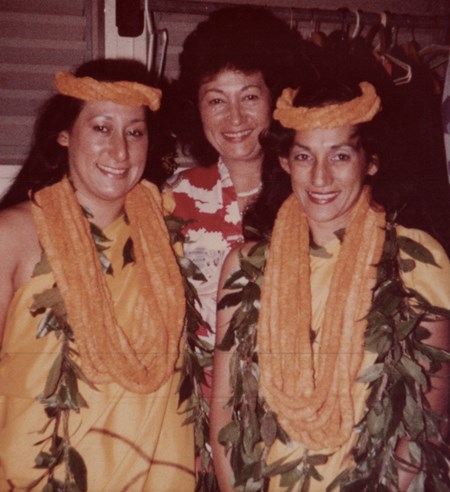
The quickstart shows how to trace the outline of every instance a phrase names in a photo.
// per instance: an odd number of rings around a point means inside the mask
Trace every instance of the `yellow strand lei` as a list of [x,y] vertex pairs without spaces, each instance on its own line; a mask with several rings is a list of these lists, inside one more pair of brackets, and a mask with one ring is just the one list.
[[111,101],[115,103],[131,106],[147,105],[153,112],[159,110],[162,93],[160,89],[135,82],[125,81],[110,82],[104,81],[99,81],[91,77],[77,77],[69,72],[57,72],[55,76],[55,86],[59,93],[68,96],[84,100]]
[[385,236],[385,217],[383,212],[374,210],[370,205],[370,192],[365,188],[352,212],[331,284],[317,357],[314,357],[311,340],[311,308],[309,242],[309,228],[305,214],[294,194],[286,200],[279,212],[274,229],[262,289],[258,333],[261,391],[271,409],[277,414],[279,422],[291,438],[302,443],[311,450],[337,447],[349,438],[355,423],[352,396],[352,388],[363,358],[364,333],[367,325],[366,316],[371,305],[372,293],[376,278],[376,265],[380,258]]
[[347,125],[355,125],[359,123],[371,121],[381,108],[381,101],[375,90],[374,86],[368,82],[361,82],[359,86],[363,94],[347,102],[332,104],[316,107],[294,107],[293,101],[298,91],[291,88],[284,89],[276,104],[276,108],[273,114],[274,119],[280,122],[283,127],[298,130],[327,129],[339,127]]
[[114,310],[114,306],[90,231],[89,223],[84,216],[68,179],[64,178],[61,182],[43,189],[36,193],[32,211],[41,244],[47,255],[67,310],[68,322],[72,328],[80,355],[83,372],[93,383],[115,382],[128,390],[139,393],[152,393],[164,384],[174,372],[182,333],[185,310],[184,293],[181,275],[173,252],[169,244],[168,233],[163,220],[160,194],[155,186],[144,182],[136,186],[126,197],[125,210],[130,223],[136,263],[139,272],[141,293],[135,311],[133,324],[138,327],[137,334],[131,341],[118,324]]

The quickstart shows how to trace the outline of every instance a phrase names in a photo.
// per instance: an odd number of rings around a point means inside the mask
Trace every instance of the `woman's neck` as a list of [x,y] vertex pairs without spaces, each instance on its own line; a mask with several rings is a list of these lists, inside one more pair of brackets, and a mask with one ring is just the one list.
[[240,195],[245,196],[249,196],[248,193],[257,189],[256,194],[259,190],[261,183],[261,170],[263,157],[254,159],[253,161],[226,161],[222,159],[222,161],[229,171],[230,177],[238,197]]
[[320,246],[324,246],[332,240],[336,238],[336,233],[338,230],[345,229],[347,221],[328,223],[315,222],[308,220],[310,230],[314,243]]
[[112,201],[98,200],[87,199],[85,196],[79,196],[77,193],[77,198],[80,204],[92,217],[88,217],[90,221],[103,230],[118,218],[123,212],[125,199]]
[[227,168],[237,196],[239,210],[242,214],[249,205],[255,200],[262,188],[261,175],[262,162],[263,158],[261,157],[250,161],[231,161],[225,162],[222,158],[222,161]]

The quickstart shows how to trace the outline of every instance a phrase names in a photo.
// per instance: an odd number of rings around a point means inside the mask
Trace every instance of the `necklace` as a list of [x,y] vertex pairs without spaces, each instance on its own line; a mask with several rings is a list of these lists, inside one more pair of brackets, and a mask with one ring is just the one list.
[[247,191],[240,192],[236,192],[236,194],[238,198],[242,198],[254,195],[260,191],[262,187],[262,183],[259,183],[256,187],[251,189]]
[[[151,393],[160,388],[174,372],[178,345],[182,330],[185,311],[183,280],[168,240],[168,234],[161,213],[160,196],[155,186],[142,182],[126,195],[125,208],[130,224],[130,231],[137,270],[142,280],[142,287],[132,320],[137,326],[135,338],[132,342],[118,323],[111,296],[100,262],[91,261],[95,245],[91,235],[89,222],[84,217],[69,181],[64,179],[58,183],[40,190],[36,197],[40,206],[33,206],[32,210],[40,240],[46,252],[67,310],[68,320],[73,330],[85,374],[94,383],[114,381],[129,391],[140,393]],[[57,226],[62,221],[67,224],[65,234],[61,234]],[[51,204],[56,201],[62,204],[61,211],[55,211]],[[155,299],[159,309],[155,311],[150,305],[148,299]],[[162,365],[158,353],[170,354]],[[171,294],[166,297],[167,289],[174,289]],[[74,269],[80,258],[86,258]],[[76,250],[70,247],[71,243],[76,245]]]
[[[448,447],[438,429],[440,419],[424,403],[424,391],[429,383],[415,361],[426,354],[434,373],[440,368],[438,361],[450,357],[443,349],[432,350],[422,342],[423,332],[419,322],[430,314],[450,318],[450,311],[431,305],[417,292],[404,286],[398,269],[415,267],[416,262],[431,262],[432,254],[426,247],[427,257],[417,254],[409,245],[404,236],[397,236],[394,217],[387,217],[385,245],[382,257],[377,266],[377,282],[373,294],[372,305],[367,316],[368,324],[364,339],[365,349],[379,354],[376,363],[362,373],[361,381],[369,384],[370,394],[367,400],[365,415],[356,428],[358,439],[352,452],[355,463],[353,467],[336,477],[326,490],[334,490],[339,484],[342,492],[358,489],[366,491],[379,490],[378,485],[398,485],[398,471],[402,465],[394,452],[399,438],[405,437],[413,443],[413,452],[417,453],[421,480],[436,476],[436,483],[445,485],[448,475],[448,465],[444,457]],[[229,278],[225,287],[232,291],[218,302],[218,309],[237,305],[233,320],[219,348],[227,352],[235,345],[239,361],[232,373],[233,396],[230,402],[234,427],[228,425],[220,431],[220,440],[229,445],[236,483],[254,486],[256,482],[262,490],[278,474],[280,482],[292,488],[296,484],[301,491],[305,483],[321,479],[316,465],[324,465],[328,459],[327,455],[307,453],[290,461],[281,459],[269,464],[267,458],[269,450],[276,440],[286,444],[291,440],[279,423],[278,417],[268,405],[263,395],[255,389],[259,373],[256,325],[258,321],[262,280],[265,274],[269,243],[265,239],[254,245],[248,253],[240,257],[241,269]],[[414,259],[412,265],[401,261],[400,248]],[[251,467],[251,479],[239,464],[242,459]],[[430,446],[428,440],[435,437],[439,444]],[[250,448],[245,444],[258,440],[258,444]],[[400,399],[401,409],[396,406]]]

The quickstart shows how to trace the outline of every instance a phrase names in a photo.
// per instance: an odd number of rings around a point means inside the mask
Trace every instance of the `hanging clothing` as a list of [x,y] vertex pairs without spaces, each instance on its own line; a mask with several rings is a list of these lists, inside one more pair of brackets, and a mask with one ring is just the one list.
[[447,168],[448,180],[450,184],[450,63],[447,63],[447,67],[446,72],[444,88],[442,96],[442,111],[443,135],[445,148]]

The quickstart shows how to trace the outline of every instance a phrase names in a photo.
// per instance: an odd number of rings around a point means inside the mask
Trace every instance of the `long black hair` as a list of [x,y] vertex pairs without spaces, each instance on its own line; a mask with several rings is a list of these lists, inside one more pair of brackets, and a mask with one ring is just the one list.
[[[41,189],[60,181],[68,172],[68,159],[67,148],[60,145],[56,140],[61,131],[70,131],[84,104],[82,100],[60,94],[56,94],[48,99],[43,105],[35,123],[31,149],[17,177],[0,202],[0,210],[27,200],[31,191],[32,195]],[[135,60],[123,59],[100,59],[86,62],[76,70],[75,75],[79,77],[89,76],[100,81],[121,81],[125,80],[149,85],[153,85],[145,65]],[[157,135],[160,130],[160,125],[156,124],[157,115],[146,107],[146,118],[149,129],[150,143],[146,168],[143,176],[152,179],[152,168],[158,169],[158,166],[149,165],[157,160],[163,149],[155,144],[162,141]]]

